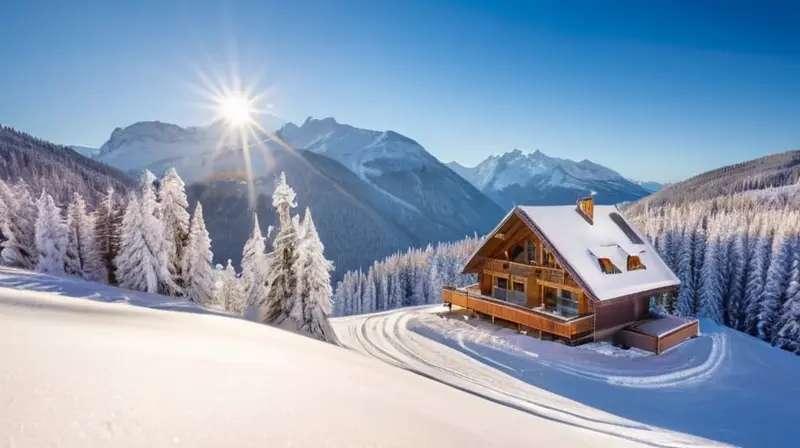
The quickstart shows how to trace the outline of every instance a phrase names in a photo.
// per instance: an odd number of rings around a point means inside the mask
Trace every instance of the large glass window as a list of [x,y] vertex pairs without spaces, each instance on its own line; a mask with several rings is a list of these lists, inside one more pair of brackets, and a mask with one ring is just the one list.
[[526,246],[527,252],[527,260],[526,260],[528,264],[538,264],[537,257],[537,249],[536,244],[531,240],[526,241],[527,248]]

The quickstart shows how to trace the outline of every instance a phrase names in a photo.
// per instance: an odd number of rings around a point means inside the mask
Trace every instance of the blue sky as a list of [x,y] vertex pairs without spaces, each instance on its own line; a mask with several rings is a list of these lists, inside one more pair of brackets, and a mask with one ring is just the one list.
[[198,90],[202,72],[222,82],[235,66],[243,79],[267,97],[277,115],[299,123],[307,116],[334,116],[341,122],[372,129],[392,129],[417,140],[441,160],[475,164],[487,156],[517,148],[578,160],[587,158],[641,180],[674,181],[719,166],[800,146],[800,7],[789,1],[752,2],[748,1],[451,1],[437,0],[325,1],[51,1],[28,0],[4,5],[0,41],[0,122],[49,140],[67,144],[102,145],[114,128],[145,120],[160,120],[185,125],[207,124],[213,113]]

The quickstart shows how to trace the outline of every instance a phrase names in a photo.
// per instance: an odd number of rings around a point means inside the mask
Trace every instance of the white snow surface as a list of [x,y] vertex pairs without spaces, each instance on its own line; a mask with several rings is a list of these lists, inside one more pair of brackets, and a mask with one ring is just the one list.
[[[697,440],[650,429],[582,406],[586,415],[568,416],[573,402],[542,391],[547,400],[569,406],[535,412],[523,411],[498,400],[484,400],[481,392],[463,391],[338,347],[284,331],[215,313],[181,300],[105,286],[74,279],[58,278],[0,267],[0,444],[11,447],[88,446],[142,447],[182,446],[195,447],[241,446],[342,447],[433,447],[530,446],[531,441],[552,446],[611,446],[654,445],[649,441]],[[369,340],[383,337],[370,331]],[[452,351],[435,343],[444,353]]]
[[[576,210],[576,206],[524,206],[518,207],[544,234],[566,261],[586,283],[591,291],[598,300],[606,300],[621,296],[679,284],[678,279],[643,236],[629,223],[632,230],[637,233],[644,244],[634,244],[610,217],[610,213],[622,213],[614,206],[594,205],[593,224],[589,224]],[[618,274],[604,274],[598,262],[598,255],[609,257],[622,272]],[[639,255],[646,269],[627,271],[627,254]]]
[[[357,351],[525,413],[615,438],[613,444],[630,442],[651,446],[696,446],[731,445],[759,447],[792,446],[800,436],[800,427],[790,424],[800,418],[800,411],[787,397],[800,396],[800,387],[796,380],[800,372],[800,362],[795,355],[771,347],[759,340],[707,321],[701,322],[702,336],[679,345],[658,356],[634,349],[622,350],[602,341],[570,348],[558,343],[539,340],[493,324],[456,313],[448,314],[442,306],[428,306],[376,314],[333,319],[333,326],[342,344]],[[557,446],[572,446],[568,440]]]

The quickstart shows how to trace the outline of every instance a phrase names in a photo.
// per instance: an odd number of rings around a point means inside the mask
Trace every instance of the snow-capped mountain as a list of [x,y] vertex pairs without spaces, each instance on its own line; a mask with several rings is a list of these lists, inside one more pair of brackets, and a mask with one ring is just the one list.
[[277,132],[278,136],[295,148],[319,154],[342,164],[364,181],[409,211],[421,213],[429,218],[446,226],[464,229],[490,229],[493,225],[491,220],[502,215],[502,211],[494,202],[439,161],[414,140],[392,131],[377,131],[361,129],[336,122],[333,118],[317,119],[309,118],[300,126],[289,123]]
[[185,128],[172,124],[155,121],[135,123],[124,128],[118,128],[113,131],[108,141],[101,146],[94,158],[125,171],[138,173],[146,168],[159,174],[174,165],[188,181],[196,180],[213,172],[203,168],[209,158],[234,146],[233,133],[227,133],[224,124],[220,122],[204,127],[191,127]]
[[518,204],[543,205],[562,204],[572,204],[578,197],[594,194],[598,203],[610,204],[637,199],[648,195],[650,191],[627,179],[611,169],[587,160],[576,162],[571,160],[548,156],[538,150],[528,154],[516,149],[501,155],[493,155],[474,167],[466,167],[455,162],[448,163],[449,167],[503,206],[508,207]]

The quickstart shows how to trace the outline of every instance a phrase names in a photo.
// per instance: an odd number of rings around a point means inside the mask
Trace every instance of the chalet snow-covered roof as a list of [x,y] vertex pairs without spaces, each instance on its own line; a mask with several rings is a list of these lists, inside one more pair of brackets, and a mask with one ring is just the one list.
[[[528,219],[530,225],[553,246],[559,256],[589,289],[592,296],[601,301],[671,286],[677,286],[680,282],[646,239],[623,217],[615,206],[594,205],[592,225],[572,206],[520,206],[514,209]],[[607,258],[622,272],[615,274],[603,273],[598,258]],[[638,255],[645,269],[627,270],[627,255]]]

